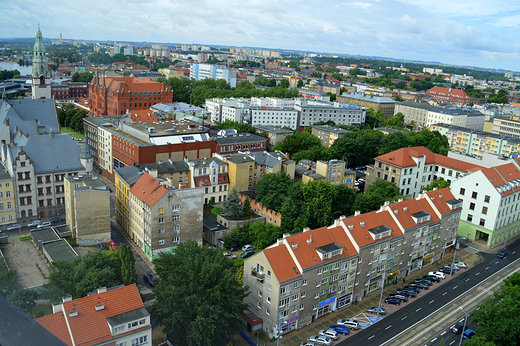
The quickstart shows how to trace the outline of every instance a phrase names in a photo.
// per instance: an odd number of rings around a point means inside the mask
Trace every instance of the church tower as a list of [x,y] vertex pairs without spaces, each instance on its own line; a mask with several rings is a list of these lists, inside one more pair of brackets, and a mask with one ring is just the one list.
[[87,139],[84,139],[80,155],[80,160],[81,164],[85,167],[85,173],[89,175],[93,174],[93,156],[91,153],[90,148],[87,142]]
[[33,50],[33,60],[32,64],[33,68],[32,73],[32,99],[51,99],[50,73],[49,72],[47,59],[45,47],[43,43],[42,36],[39,26],[36,36],[36,41]]

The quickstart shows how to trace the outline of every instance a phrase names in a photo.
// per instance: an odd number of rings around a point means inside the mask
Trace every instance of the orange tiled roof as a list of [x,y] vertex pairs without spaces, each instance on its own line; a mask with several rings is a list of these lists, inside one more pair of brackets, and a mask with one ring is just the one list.
[[453,211],[447,206],[446,202],[455,199],[449,188],[444,188],[432,191],[427,191],[426,194],[439,212],[443,215]]
[[470,97],[463,90],[457,89],[454,88],[450,89],[443,87],[436,86],[426,91],[427,94],[441,95],[446,96],[450,96],[464,99]]
[[[392,220],[391,216],[386,214],[389,211],[379,212],[371,212],[348,218],[342,220],[346,228],[350,233],[356,243],[360,248],[374,243],[375,241],[369,231],[371,229],[385,225],[393,230],[390,237],[395,238],[403,235],[396,223]],[[380,215],[384,218],[385,222],[381,221]],[[388,237],[385,237],[381,240],[388,239]]]
[[158,201],[168,192],[167,188],[159,183],[160,182],[148,173],[144,173],[131,188],[131,193],[133,194],[140,200],[146,204],[151,207]]
[[229,180],[228,173],[221,173],[219,174],[218,175],[218,184],[225,184],[229,183]]
[[144,122],[157,121],[156,117],[151,110],[147,109],[143,109],[145,110],[130,110],[131,118],[132,123]]
[[[96,344],[114,339],[106,319],[115,316],[145,307],[144,306],[138,291],[136,285],[128,285],[123,287],[63,303],[64,312],[46,316],[37,319],[35,320],[55,335],[68,344],[71,345],[70,335],[66,342],[67,337],[63,335],[63,331],[67,329],[67,320],[76,346],[84,346]],[[96,311],[95,306],[104,304],[104,309]],[[78,315],[73,317],[69,317],[69,313],[77,311]]]
[[520,190],[520,186],[512,186],[508,183],[516,179],[520,179],[520,173],[516,167],[513,163],[509,163],[504,165],[488,168],[482,169],[482,171],[492,184],[496,188],[503,187],[503,191],[501,193],[502,196],[505,196]]
[[425,164],[435,164],[463,172],[474,171],[482,169],[482,167],[459,160],[451,158],[438,154],[432,152],[424,146],[420,146],[418,147],[412,147],[402,148],[386,154],[376,157],[374,160],[388,163],[395,166],[403,168],[408,167],[414,167],[418,165],[413,158],[425,156]]
[[294,261],[289,253],[287,249],[284,245],[279,245],[264,249],[263,252],[279,282],[281,283],[295,278],[301,275]]
[[210,186],[211,184],[209,175],[205,175],[203,176],[199,176],[194,178],[195,187],[199,187]]
[[247,77],[247,75],[240,73],[238,75],[237,73],[237,78],[246,79]]
[[[425,210],[419,202],[415,199],[411,199],[391,204],[389,207],[391,211],[397,219],[404,229],[408,229],[416,227],[420,224],[424,224],[425,222],[420,223],[416,223],[412,215],[423,211],[428,212],[433,218],[431,207],[429,210]],[[433,222],[432,218],[426,222]],[[434,218],[438,221],[438,217]]]
[[358,254],[358,252],[350,240],[342,226],[336,226],[338,227],[333,227],[328,229],[330,233],[334,239],[337,244],[344,247],[343,254],[343,258],[346,258],[354,256]]
[[[291,235],[286,238],[292,252],[303,269],[325,262],[319,257],[315,249],[327,245],[334,243],[335,241],[329,231],[328,233],[327,227],[322,227],[317,229]],[[308,239],[312,239],[311,243],[306,242]],[[329,259],[325,261],[331,260]]]

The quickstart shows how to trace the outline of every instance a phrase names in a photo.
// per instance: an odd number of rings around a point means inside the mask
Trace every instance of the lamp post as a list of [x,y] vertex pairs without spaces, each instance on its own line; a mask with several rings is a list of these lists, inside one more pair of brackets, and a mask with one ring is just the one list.
[[383,271],[382,275],[381,288],[380,299],[377,311],[377,317],[375,318],[379,318],[380,311],[382,304],[382,299],[384,287],[384,280],[385,274]]
[[454,268],[454,264],[456,256],[457,251],[457,247],[459,239],[457,235],[454,246],[455,248],[454,256],[453,259],[452,264],[450,270],[450,276],[451,278]]
[[466,326],[468,315],[464,310],[462,307],[458,307],[462,310],[460,311],[463,311],[465,315],[465,317],[463,329],[461,333],[461,337],[459,342],[459,346],[463,345],[462,344],[463,337]]

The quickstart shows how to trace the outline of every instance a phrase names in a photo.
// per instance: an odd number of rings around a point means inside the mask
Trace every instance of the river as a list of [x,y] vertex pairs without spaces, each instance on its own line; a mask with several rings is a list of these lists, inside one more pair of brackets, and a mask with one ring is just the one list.
[[18,70],[22,76],[25,75],[31,75],[32,71],[32,65],[24,66],[20,66],[19,64],[10,62],[0,61],[0,71],[7,70]]

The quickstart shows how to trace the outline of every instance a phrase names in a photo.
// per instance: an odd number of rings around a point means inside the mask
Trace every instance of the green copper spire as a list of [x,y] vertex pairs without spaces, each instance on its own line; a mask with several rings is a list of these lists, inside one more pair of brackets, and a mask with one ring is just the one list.
[[45,47],[43,43],[42,35],[40,29],[39,24],[38,29],[36,35],[36,41],[33,50],[33,65],[32,78],[39,78],[43,76],[47,78],[51,78],[49,73]]

